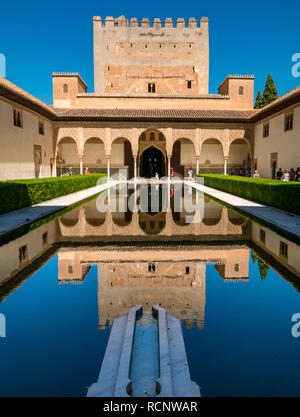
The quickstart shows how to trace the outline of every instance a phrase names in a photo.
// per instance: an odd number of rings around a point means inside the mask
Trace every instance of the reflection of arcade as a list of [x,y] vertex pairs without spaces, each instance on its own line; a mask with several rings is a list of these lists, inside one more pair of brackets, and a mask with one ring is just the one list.
[[60,236],[61,241],[72,239],[82,241],[88,239],[92,240],[101,236],[101,240],[111,240],[115,239],[122,240],[139,236],[146,238],[152,235],[165,236],[176,241],[177,237],[195,240],[248,240],[250,236],[250,222],[244,218],[223,207],[211,200],[204,198],[204,216],[202,221],[187,223],[186,218],[194,216],[196,219],[198,208],[191,213],[186,212],[184,209],[180,212],[173,211],[152,213],[147,212],[114,212],[108,211],[105,213],[98,212],[95,199],[86,204],[63,216],[58,220]]
[[162,154],[158,149],[154,147],[151,147],[146,150],[145,150],[141,156],[140,169],[140,176],[150,178],[155,177],[155,176],[157,172],[160,178],[164,176],[165,176],[164,159],[163,155]]
[[213,263],[223,279],[236,279],[248,280],[249,251],[247,247],[239,246],[215,247],[211,246],[203,247],[191,247],[187,248],[159,247],[140,248],[122,247],[115,249],[111,247],[91,248],[87,249],[81,248],[75,249],[61,248],[58,253],[59,265],[59,281],[66,281],[83,280],[83,268],[92,263],[98,263],[98,292],[99,314],[99,328],[105,328],[107,321],[111,325],[113,320],[125,314],[132,307],[138,304],[143,305],[144,309],[149,309],[153,305],[157,304],[165,308],[167,312],[185,321],[186,327],[191,328],[195,320],[199,328],[204,327],[206,272],[206,263]]

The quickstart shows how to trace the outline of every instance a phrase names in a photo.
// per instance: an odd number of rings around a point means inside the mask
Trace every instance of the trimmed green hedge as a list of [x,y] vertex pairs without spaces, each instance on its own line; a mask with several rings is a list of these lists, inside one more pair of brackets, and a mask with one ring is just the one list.
[[105,182],[106,180],[106,174],[90,174],[86,175],[78,175],[58,177],[37,179],[0,181],[0,214],[26,207],[35,204],[58,197],[62,196],[95,186],[100,178]]
[[198,177],[204,177],[204,185],[217,189],[271,206],[278,208],[300,215],[300,183],[296,182],[286,182],[277,180],[258,178],[250,178],[246,177],[214,174],[198,174]]

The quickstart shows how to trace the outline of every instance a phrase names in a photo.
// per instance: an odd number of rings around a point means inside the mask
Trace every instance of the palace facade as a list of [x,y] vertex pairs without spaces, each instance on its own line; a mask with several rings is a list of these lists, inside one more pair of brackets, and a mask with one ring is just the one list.
[[160,176],[170,176],[171,166],[178,176],[184,176],[189,168],[193,168],[194,172],[230,174],[235,167],[242,171],[258,169],[263,177],[272,178],[278,168],[287,169],[300,166],[300,107],[300,86],[262,109],[253,110],[254,75],[228,75],[218,88],[218,94],[208,94],[209,59],[209,42],[208,19],[203,16],[199,22],[191,17],[187,23],[181,17],[174,23],[169,17],[163,24],[160,19],[154,19],[153,24],[144,18],[140,24],[134,17],[128,21],[123,15],[118,19],[94,17],[94,93],[87,92],[87,85],[78,73],[53,73],[53,106],[47,105],[0,76],[0,162],[1,166],[0,179],[47,177],[65,174],[71,166],[73,173],[83,173],[87,166],[90,172],[107,172],[110,176],[123,169],[129,179],[137,176],[150,177],[157,171]]

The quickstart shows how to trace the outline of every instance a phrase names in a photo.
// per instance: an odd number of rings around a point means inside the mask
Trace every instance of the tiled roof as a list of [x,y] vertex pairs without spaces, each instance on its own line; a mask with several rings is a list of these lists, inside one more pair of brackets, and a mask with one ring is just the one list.
[[0,76],[0,95],[14,102],[24,106],[54,121],[95,120],[127,120],[125,121],[146,120],[192,121],[194,122],[199,121],[204,122],[208,121],[241,122],[255,123],[280,111],[296,103],[300,102],[300,86],[294,89],[263,108],[256,110],[216,110],[170,109],[111,109],[89,108],[77,108],[69,109],[55,108],[44,103],[40,100],[18,87],[4,78]]
[[300,102],[300,85],[266,106],[262,108],[257,110],[257,112],[250,116],[250,122],[256,122],[261,120],[272,115],[277,112],[282,110],[296,103]]
[[94,109],[84,108],[62,109],[54,108],[59,117],[60,120],[105,120],[112,119],[141,120],[145,119],[158,120],[185,120],[200,121],[213,120],[232,121],[236,122],[241,121],[248,121],[249,117],[257,111],[255,110],[200,110],[184,109],[180,110],[164,109],[157,110],[153,109],[144,110],[140,109]]
[[29,108],[34,111],[35,111],[44,116],[53,120],[57,117],[55,111],[50,107],[46,104],[38,99],[17,86],[6,79],[0,76],[0,95],[14,102]]

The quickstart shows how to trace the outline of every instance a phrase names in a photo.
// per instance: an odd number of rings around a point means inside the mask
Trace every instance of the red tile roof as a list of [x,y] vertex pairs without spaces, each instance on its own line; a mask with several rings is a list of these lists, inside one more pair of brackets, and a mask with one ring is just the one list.
[[257,110],[201,110],[183,109],[179,110],[175,109],[149,109],[145,110],[139,109],[112,109],[84,108],[62,109],[54,108],[60,120],[131,120],[142,120],[146,119],[157,120],[162,120],[211,121],[221,120],[223,121],[244,122],[248,121],[249,117],[254,114]]

